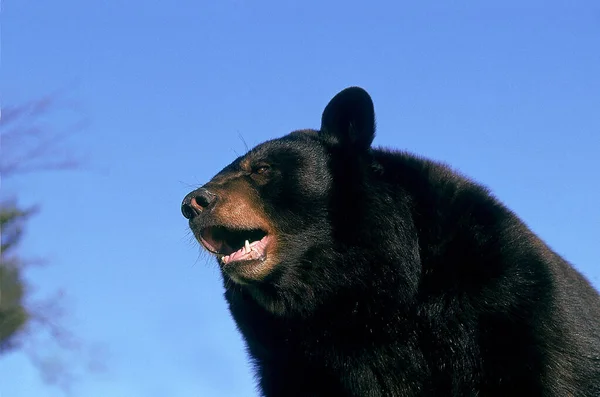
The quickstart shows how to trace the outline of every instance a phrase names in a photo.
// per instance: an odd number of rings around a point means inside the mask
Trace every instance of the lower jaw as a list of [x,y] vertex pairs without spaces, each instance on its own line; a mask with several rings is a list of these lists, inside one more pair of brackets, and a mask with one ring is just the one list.
[[263,277],[261,270],[262,265],[266,258],[262,257],[261,259],[241,260],[234,261],[221,264],[221,269],[231,280],[238,284],[245,285],[260,282]]
[[257,285],[261,284],[265,277],[269,272],[266,267],[266,255],[259,259],[241,260],[225,263],[227,264],[221,264],[221,271],[227,275],[231,280],[237,284],[244,285]]

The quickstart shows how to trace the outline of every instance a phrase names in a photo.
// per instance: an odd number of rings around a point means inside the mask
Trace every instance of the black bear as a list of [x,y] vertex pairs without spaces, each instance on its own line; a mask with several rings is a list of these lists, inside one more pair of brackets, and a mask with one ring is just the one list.
[[370,95],[359,87],[350,87],[337,94],[323,111],[320,130],[300,130],[261,144],[228,165],[209,182],[186,196],[181,209],[199,243],[217,257],[223,275],[226,300],[255,367],[260,394],[267,397],[514,396],[600,396],[600,297],[586,279],[527,228],[519,218],[481,186],[443,165],[407,153],[371,147],[375,132],[375,113]]

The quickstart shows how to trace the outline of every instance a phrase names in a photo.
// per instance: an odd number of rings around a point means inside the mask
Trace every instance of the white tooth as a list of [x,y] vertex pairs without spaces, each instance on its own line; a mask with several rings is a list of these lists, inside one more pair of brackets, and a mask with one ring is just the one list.
[[248,240],[245,240],[245,244],[244,249],[245,247],[245,252],[243,253],[247,253],[250,252],[251,248]]

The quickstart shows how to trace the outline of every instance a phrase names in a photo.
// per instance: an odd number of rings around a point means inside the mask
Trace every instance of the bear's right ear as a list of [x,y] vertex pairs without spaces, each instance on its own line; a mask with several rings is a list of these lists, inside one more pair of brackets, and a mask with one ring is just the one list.
[[354,148],[360,150],[366,150],[370,147],[375,135],[375,123],[374,106],[371,98],[367,92],[363,89],[358,87],[351,87],[345,89],[332,98],[322,114],[321,127],[321,133],[334,142],[334,143]]

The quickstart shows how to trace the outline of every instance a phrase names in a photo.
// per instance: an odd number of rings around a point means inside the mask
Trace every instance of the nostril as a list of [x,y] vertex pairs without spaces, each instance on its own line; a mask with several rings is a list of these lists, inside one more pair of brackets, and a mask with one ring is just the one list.
[[194,209],[201,211],[208,207],[216,198],[217,196],[206,189],[202,188],[197,190],[193,196],[190,203]]
[[212,193],[207,190],[202,188],[189,194],[184,200],[181,207],[181,210],[184,217],[190,220],[197,216],[208,207],[218,197]]
[[183,204],[181,208],[183,216],[187,219],[191,219],[197,215],[196,211],[193,209],[191,205],[187,204]]
[[209,206],[212,201],[212,197],[207,194],[208,192],[201,194],[204,192],[199,192],[201,193],[191,199],[191,205],[197,208],[198,206],[201,210]]

